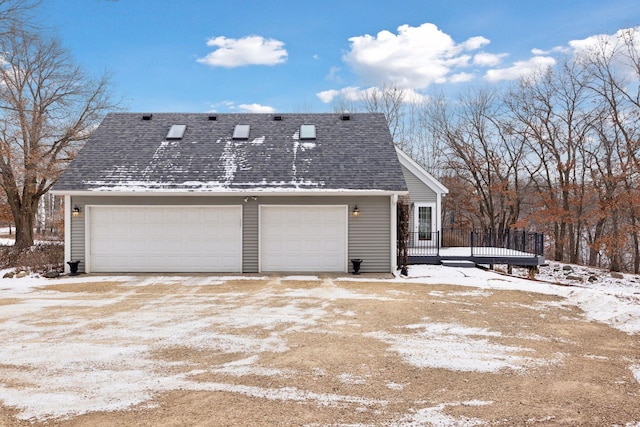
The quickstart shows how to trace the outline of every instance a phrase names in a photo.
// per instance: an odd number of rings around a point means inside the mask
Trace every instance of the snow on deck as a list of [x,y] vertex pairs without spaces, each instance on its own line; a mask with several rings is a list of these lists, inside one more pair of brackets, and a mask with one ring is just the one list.
[[435,247],[416,247],[408,249],[408,256],[434,256],[438,255],[442,257],[460,257],[483,256],[495,256],[519,258],[524,257],[534,257],[535,255],[531,253],[510,249],[494,247],[448,247],[439,249]]

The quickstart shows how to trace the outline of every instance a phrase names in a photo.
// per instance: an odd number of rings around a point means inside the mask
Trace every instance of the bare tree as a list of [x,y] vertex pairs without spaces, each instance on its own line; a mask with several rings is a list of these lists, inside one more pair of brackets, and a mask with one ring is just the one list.
[[[614,159],[612,171],[601,172],[604,181],[610,184],[601,191],[601,200],[608,203],[607,214],[600,221],[603,232],[600,241],[605,242],[611,270],[618,270],[622,268],[624,254],[628,252],[633,253],[632,270],[636,273],[640,271],[640,212],[638,206],[638,178],[640,174],[640,90],[638,83],[640,79],[640,33],[635,29],[621,30],[614,38],[602,38],[581,56],[584,65],[590,74],[589,89],[596,95],[603,106],[603,119],[593,125],[599,138],[601,149],[605,149]],[[624,187],[623,191],[609,183],[613,180]],[[597,164],[602,164],[603,155],[598,155]]]
[[406,107],[405,90],[393,84],[384,84],[381,88],[373,87],[360,92],[356,95],[342,95],[333,99],[332,104],[333,111],[341,113],[362,111],[370,113],[383,113],[389,127],[394,143],[406,152],[410,152],[410,147],[408,147],[408,140],[405,132],[406,116],[405,111]]
[[418,103],[409,103],[406,108],[407,113],[406,130],[407,140],[403,149],[406,153],[411,155],[414,160],[435,176],[443,177],[446,173],[445,166],[446,161],[444,141],[438,137],[437,131],[431,122],[431,111],[434,105],[444,100],[444,96],[440,94]]
[[33,232],[35,216],[39,199],[51,188],[68,162],[72,159],[81,142],[87,139],[105,112],[114,107],[109,96],[108,78],[104,76],[95,81],[89,78],[73,60],[57,39],[49,39],[20,28],[16,27],[0,38],[0,50],[3,54],[0,66],[0,185],[4,190],[13,215],[16,228],[16,247],[27,247],[33,245]]
[[522,79],[516,89],[512,90],[506,101],[519,124],[519,133],[526,143],[530,153],[528,157],[527,167],[540,202],[540,219],[552,225],[553,240],[555,245],[554,258],[561,261],[567,253],[570,262],[578,262],[584,204],[585,160],[584,150],[589,142],[592,114],[590,104],[592,94],[587,89],[588,76],[573,59],[566,58],[558,68],[539,71],[536,75]]
[[361,93],[359,103],[364,111],[372,113],[383,113],[387,121],[394,142],[404,151],[408,151],[406,147],[407,143],[404,132],[405,118],[405,101],[406,91],[398,86],[391,84],[385,84],[381,88],[373,87]]
[[518,170],[523,154],[523,144],[516,139],[512,139],[511,127],[501,110],[501,102],[494,92],[483,90],[476,90],[459,97],[453,107],[443,99],[432,101],[430,112],[430,126],[433,126],[433,131],[445,144],[449,153],[447,164],[450,173],[459,179],[467,182],[467,193],[462,197],[474,201],[476,213],[475,223],[484,229],[492,229],[503,230],[512,226],[519,220],[522,195],[519,186]]
[[351,99],[343,94],[339,95],[334,98],[331,103],[333,111],[337,113],[345,113],[361,111],[356,100]]
[[36,7],[41,3],[41,0],[0,0],[0,37],[7,35],[17,27],[23,27],[27,25],[32,26],[31,24],[27,24],[28,21],[25,15]]

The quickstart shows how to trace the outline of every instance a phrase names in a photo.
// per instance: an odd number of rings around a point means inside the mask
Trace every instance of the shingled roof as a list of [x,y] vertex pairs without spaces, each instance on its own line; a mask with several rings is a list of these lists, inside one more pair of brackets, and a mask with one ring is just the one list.
[[[301,191],[376,190],[398,192],[407,191],[400,164],[383,114],[350,114],[347,121],[341,114],[197,114],[157,113],[144,115],[140,113],[109,113],[55,185],[55,192],[166,192]],[[316,138],[302,140],[299,129],[302,124],[315,125]],[[187,125],[182,138],[167,139],[171,125]],[[232,138],[236,125],[250,125],[249,138]]]

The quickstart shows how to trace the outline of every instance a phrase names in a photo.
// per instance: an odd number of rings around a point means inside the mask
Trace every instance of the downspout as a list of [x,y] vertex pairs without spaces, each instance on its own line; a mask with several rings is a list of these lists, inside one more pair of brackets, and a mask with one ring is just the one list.
[[[439,192],[437,192],[436,203],[436,231],[440,233],[442,226],[442,211],[441,206],[442,208],[441,202],[442,194]],[[441,241],[438,241],[438,246],[441,246]]]
[[70,273],[70,268],[66,261],[71,261],[71,195],[65,195],[64,198],[64,261],[63,259],[64,271],[66,274]]
[[391,243],[390,247],[391,261],[391,274],[395,273],[397,270],[397,209],[398,195],[394,194],[390,198],[391,231]]

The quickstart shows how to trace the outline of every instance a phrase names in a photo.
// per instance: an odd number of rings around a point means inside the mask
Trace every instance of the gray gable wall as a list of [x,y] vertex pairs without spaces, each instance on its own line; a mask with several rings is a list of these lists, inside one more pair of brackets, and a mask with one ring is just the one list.
[[[350,114],[350,120],[343,121],[340,114],[281,114],[281,121],[275,121],[272,114],[199,114],[153,113],[151,120],[143,120],[141,113],[110,113],[105,119],[55,185],[53,190],[60,193],[76,191],[117,192],[201,192],[264,191],[381,190],[398,192],[407,190],[402,171],[384,116],[380,114]],[[305,140],[298,139],[301,124],[315,124],[317,139]],[[238,140],[231,138],[236,124],[247,124],[251,127],[248,140]],[[171,125],[187,125],[182,140],[165,139]],[[208,119],[214,115],[216,120]]]

